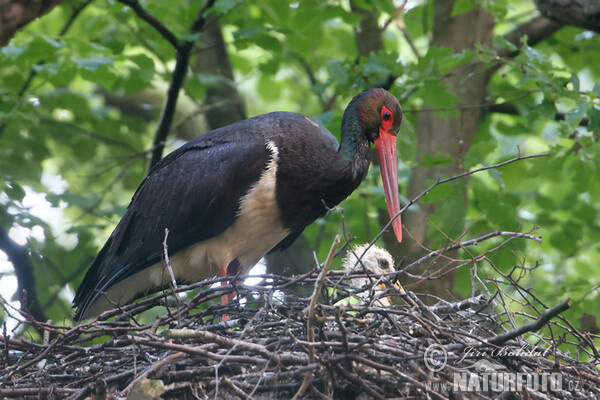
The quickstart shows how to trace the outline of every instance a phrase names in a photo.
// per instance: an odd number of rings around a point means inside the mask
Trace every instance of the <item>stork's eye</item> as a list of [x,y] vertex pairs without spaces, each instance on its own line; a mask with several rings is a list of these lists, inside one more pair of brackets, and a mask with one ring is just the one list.
[[379,263],[380,265],[383,269],[387,269],[389,267],[389,263],[387,259],[379,259]]
[[391,113],[386,111],[382,113],[382,117],[384,121],[386,121],[390,120],[391,116]]

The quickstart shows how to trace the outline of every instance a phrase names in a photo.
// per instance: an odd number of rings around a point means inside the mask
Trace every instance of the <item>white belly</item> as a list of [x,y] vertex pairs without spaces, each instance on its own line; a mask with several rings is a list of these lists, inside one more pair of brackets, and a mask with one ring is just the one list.
[[[169,257],[174,274],[179,282],[196,282],[217,275],[221,267],[229,265],[235,258],[239,261],[242,273],[246,272],[253,266],[270,250],[286,237],[290,232],[282,226],[276,199],[276,178],[278,155],[278,150],[273,143],[269,142],[272,157],[260,179],[241,200],[238,216],[232,225],[221,234],[205,241],[193,245]],[[83,318],[94,316],[117,305],[123,305],[132,300],[136,294],[167,286],[172,280],[165,264],[161,261],[127,278],[108,289],[106,293],[90,306]]]

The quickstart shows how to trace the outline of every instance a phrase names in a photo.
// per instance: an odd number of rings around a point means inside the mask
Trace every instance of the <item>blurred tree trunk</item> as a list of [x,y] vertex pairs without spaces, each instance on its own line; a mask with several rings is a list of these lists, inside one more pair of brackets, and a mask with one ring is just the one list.
[[14,35],[17,30],[46,13],[64,0],[0,0],[0,46],[6,45]]
[[213,13],[207,19],[204,31],[198,41],[196,46],[198,53],[192,68],[193,72],[218,77],[215,84],[207,88],[204,104],[206,108],[205,115],[208,131],[246,119],[246,115],[244,103],[235,85],[232,65],[223,38],[219,21]]

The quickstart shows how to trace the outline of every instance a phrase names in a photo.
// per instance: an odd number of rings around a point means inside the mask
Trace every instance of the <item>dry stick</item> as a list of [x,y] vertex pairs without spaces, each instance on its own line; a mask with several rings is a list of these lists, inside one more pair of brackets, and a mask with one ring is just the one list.
[[388,365],[382,364],[366,358],[355,355],[351,355],[351,358],[355,361],[364,364],[381,371],[386,371],[391,373],[397,376],[419,388],[432,397],[442,400],[447,400],[448,398],[434,391],[429,391],[425,384],[413,378],[409,375],[402,372],[400,369],[393,365]]
[[[589,345],[594,355],[598,359],[600,359],[600,354],[593,341],[587,336],[582,334],[565,318],[559,315],[559,319],[561,319],[568,327],[573,335],[577,337],[581,340]],[[534,295],[532,291],[521,286],[519,283],[509,276],[507,276],[497,269],[493,263],[491,263],[492,267],[511,283],[517,289],[526,293],[543,306],[547,307],[541,299]],[[532,303],[531,306],[535,309]]]
[[129,385],[122,391],[120,395],[124,397],[129,393],[136,383],[140,381],[146,377],[151,373],[157,370],[163,366],[171,363],[183,357],[186,354],[182,352],[176,352],[161,360],[155,363],[150,365],[144,372],[131,381]]
[[[307,331],[307,342],[314,342],[314,332],[312,322],[314,315],[316,304],[328,271],[337,248],[340,242],[340,236],[336,235],[325,262],[317,280],[315,283],[315,287],[308,310],[306,327]],[[294,396],[292,400],[300,400],[307,389],[311,381],[314,374],[314,370],[310,370],[305,376],[303,381],[300,387]],[[315,363],[315,352],[314,347],[308,347],[309,364]]]
[[250,397],[249,395],[240,388],[234,383],[226,376],[225,375],[222,379],[223,383],[231,389],[234,393],[236,395],[243,399],[249,399]]
[[438,185],[455,180],[483,171],[491,169],[495,169],[514,162],[534,158],[550,156],[550,153],[543,153],[539,154],[526,156],[518,156],[512,159],[496,164],[461,173],[448,178],[442,179],[438,178],[436,182],[431,185],[416,197],[409,201],[409,203],[405,206],[386,224],[380,232],[371,242],[365,251],[367,251],[388,229],[395,219],[399,217],[401,214],[427,194]]
[[567,299],[556,306],[545,310],[537,320],[531,322],[521,326],[516,329],[496,336],[486,340],[487,343],[498,345],[502,344],[523,334],[529,332],[537,331],[547,323],[555,316],[568,309],[571,307],[571,299]]
[[[358,375],[346,370],[338,365],[336,369],[340,375],[344,376],[349,382],[359,383],[368,395],[375,399],[380,400],[385,400],[385,397],[383,396],[374,389],[364,382],[364,380]],[[351,364],[352,360],[348,358],[347,362]]]
[[246,342],[241,340],[224,337],[214,333],[202,330],[186,329],[168,329],[161,334],[167,338],[186,339],[198,339],[204,342],[210,343],[214,343],[229,347],[235,347],[262,355],[266,358],[271,359],[278,363],[285,359],[291,363],[306,363],[307,360],[303,357],[293,355],[289,355],[282,354],[281,356],[270,351],[264,346],[256,343]]
[[486,301],[482,293],[478,296],[465,299],[459,302],[442,304],[428,307],[430,311],[439,314],[444,314],[451,313],[464,310],[470,308],[474,306],[482,305],[486,303]]
[[[171,280],[171,293],[174,297],[176,301],[177,305],[177,313],[178,321],[181,315],[180,304],[180,299],[176,291],[177,287],[177,284],[174,272],[171,265],[168,253],[168,248],[167,241],[169,233],[169,229],[165,227],[165,235],[163,243],[163,251],[164,261],[169,272]],[[170,309],[167,304],[167,311],[171,314]]]
[[165,228],[165,235],[163,243],[163,250],[164,260],[170,275],[172,287],[172,293],[178,301],[179,299],[177,294],[174,289],[177,289],[177,284],[173,269],[172,268],[169,257],[168,252],[168,248],[167,241],[169,232],[169,228]]

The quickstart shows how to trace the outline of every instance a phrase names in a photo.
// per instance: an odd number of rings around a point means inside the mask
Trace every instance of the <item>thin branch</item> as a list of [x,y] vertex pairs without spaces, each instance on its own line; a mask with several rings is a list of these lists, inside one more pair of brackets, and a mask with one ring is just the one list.
[[180,45],[179,40],[176,35],[159,20],[146,11],[140,4],[137,0],[117,0],[120,2],[130,7],[140,19],[144,20],[158,32],[173,46],[175,50],[179,50]]
[[371,245],[369,247],[375,243],[389,228],[394,220],[400,216],[400,215],[426,195],[437,186],[441,184],[455,180],[483,171],[498,168],[511,163],[523,160],[542,157],[546,157],[550,156],[550,153],[543,153],[539,154],[526,156],[518,156],[509,160],[489,166],[482,167],[474,170],[464,172],[445,179],[439,179],[414,198],[395,215],[383,228],[375,238],[371,241]]
[[[512,104],[508,104],[507,102],[503,102],[488,106],[488,112],[522,116],[518,108]],[[567,114],[562,112],[557,112],[554,116],[554,121],[562,121],[566,119]],[[579,121],[578,125],[586,128],[589,124],[589,118],[583,118]]]
[[[148,172],[161,160],[166,138],[170,130],[170,127],[175,114],[176,106],[179,93],[185,79],[189,63],[189,59],[193,48],[194,40],[187,40],[176,47],[177,51],[176,56],[176,64],[163,106],[158,126],[155,135],[153,145],[154,149],[148,164]],[[216,0],[206,0],[204,4],[200,10],[196,19],[192,24],[190,30],[192,34],[201,32],[206,20],[206,11],[213,6]]]
[[[536,241],[536,242],[541,243],[541,237],[537,235],[533,235],[526,233],[502,231],[498,230],[467,241],[454,244],[432,252],[409,264],[401,270],[396,273],[400,274],[405,273],[427,260],[440,255],[446,252],[476,245],[493,237],[502,236],[507,236],[511,238],[518,238],[520,237]],[[472,260],[467,261],[471,262]]]
[[[542,16],[538,16],[518,26],[504,36],[507,41],[518,47],[522,37],[527,36],[529,46],[533,46],[550,36],[565,25]],[[498,56],[503,57],[513,57],[519,53],[519,49],[515,51],[507,49],[498,51]]]
[[491,344],[500,345],[525,333],[539,330],[554,317],[570,308],[571,306],[571,299],[567,299],[556,306],[545,310],[538,319],[527,324],[521,326],[513,330],[496,336],[486,340],[486,342]]
[[409,109],[403,110],[403,113],[417,113],[435,111],[437,112],[444,111],[454,112],[458,110],[464,110],[473,109],[486,108],[490,109],[494,107],[501,107],[507,105],[509,105],[514,102],[535,93],[539,92],[539,90],[527,90],[521,94],[510,99],[500,102],[501,103],[492,102],[476,104],[459,104],[449,107],[440,107],[432,108],[432,107],[416,109]]

